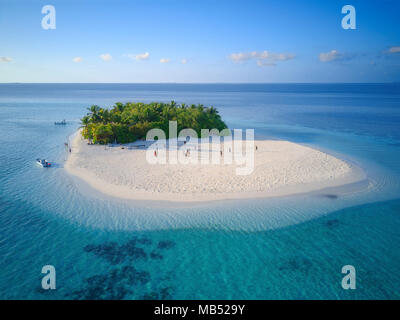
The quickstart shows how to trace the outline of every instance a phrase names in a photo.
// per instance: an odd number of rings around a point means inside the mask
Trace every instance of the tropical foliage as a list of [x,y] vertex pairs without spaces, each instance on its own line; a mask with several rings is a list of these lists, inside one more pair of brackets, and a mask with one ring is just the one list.
[[212,107],[205,107],[202,105],[192,105],[188,106],[184,104],[179,105],[173,101],[170,103],[152,103],[148,104],[142,103],[117,103],[110,109],[104,108],[94,105],[88,108],[89,113],[81,119],[83,137],[95,143],[104,144],[116,142],[119,143],[126,143],[135,141],[139,139],[145,139],[148,131],[153,128],[158,128],[164,130],[168,139],[169,121],[177,121],[178,131],[187,128],[191,128],[195,130],[200,137],[200,129],[215,129],[222,130],[228,127],[222,120],[216,108]]

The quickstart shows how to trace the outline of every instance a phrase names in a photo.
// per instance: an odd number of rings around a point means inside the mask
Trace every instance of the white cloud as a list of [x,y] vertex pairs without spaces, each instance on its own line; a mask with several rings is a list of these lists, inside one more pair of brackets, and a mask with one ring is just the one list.
[[365,57],[367,55],[360,53],[346,53],[340,52],[337,50],[331,50],[330,52],[324,53],[320,53],[319,58],[320,62],[331,62],[335,61],[340,62],[346,62],[359,58]]
[[103,61],[108,61],[112,60],[112,56],[110,54],[106,53],[107,54],[101,54],[100,57]]
[[400,53],[400,46],[395,46],[391,47],[388,51],[390,53]]
[[149,58],[149,53],[147,52],[145,53],[136,55],[136,60],[145,60]]
[[248,52],[232,53],[229,57],[230,60],[237,63],[247,61],[253,59],[257,60],[257,66],[275,66],[277,61],[285,61],[290,60],[295,58],[295,54],[287,53],[274,53],[267,51],[258,52],[254,51],[252,52]]
[[187,59],[182,59],[181,62],[183,64],[187,64],[188,60],[187,62]]
[[73,62],[78,63],[83,61],[83,58],[81,57],[76,57],[72,59]]
[[170,59],[168,58],[162,58],[161,60],[160,58],[160,63],[169,63],[170,61]]
[[8,57],[0,57],[0,62],[11,62],[12,60],[12,58]]
[[262,60],[258,60],[257,63],[258,66],[262,67],[267,66],[267,67],[270,66],[274,66],[278,65],[276,63],[268,62]]
[[147,60],[149,58],[150,54],[147,52],[140,54],[133,55],[135,54],[127,54],[126,56],[130,58],[131,59],[139,61],[140,60]]
[[232,53],[229,57],[232,61],[236,62],[240,62],[250,60],[252,58],[254,58],[257,53],[255,52],[251,52],[253,53]]
[[290,54],[278,53],[280,54],[273,53],[266,51],[264,51],[260,53],[256,53],[256,57],[260,59],[261,60],[281,61],[286,61],[295,58],[295,56],[296,55],[288,53]]
[[336,50],[331,50],[330,52],[324,53],[320,53],[319,58],[320,61],[323,62],[328,62],[336,60],[343,58],[343,54]]

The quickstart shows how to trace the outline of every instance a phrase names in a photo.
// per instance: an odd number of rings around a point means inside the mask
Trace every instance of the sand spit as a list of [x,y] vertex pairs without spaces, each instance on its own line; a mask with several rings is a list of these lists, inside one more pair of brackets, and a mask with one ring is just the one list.
[[[139,141],[122,147],[117,145],[113,147],[87,144],[80,134],[76,134],[72,143],[72,151],[65,165],[66,171],[82,179],[94,188],[108,195],[125,199],[188,202],[254,198],[263,198],[296,194],[314,191],[330,187],[335,187],[359,181],[364,178],[364,174],[360,170],[345,162],[323,152],[301,145],[286,141],[278,141],[272,140],[256,141],[257,149],[254,153],[254,171],[248,175],[236,175],[237,164],[224,164],[222,160],[220,164],[150,164],[146,159],[146,148],[150,142]],[[212,152],[216,152],[220,156],[220,146],[216,146]],[[193,149],[190,156],[195,156]]]

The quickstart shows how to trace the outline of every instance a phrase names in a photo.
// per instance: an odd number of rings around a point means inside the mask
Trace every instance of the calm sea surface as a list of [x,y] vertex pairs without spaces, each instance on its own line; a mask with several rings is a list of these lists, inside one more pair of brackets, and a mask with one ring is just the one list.
[[[400,84],[195,84],[0,84],[0,299],[311,299],[400,299]],[[230,128],[255,128],[256,138],[284,139],[325,150],[364,169],[369,179],[354,186],[306,195],[275,199],[220,202],[191,206],[174,207],[108,198],[83,186],[81,182],[69,176],[63,169],[66,155],[63,145],[79,127],[79,120],[91,104],[109,106],[118,101],[172,101],[216,106]],[[43,291],[41,287],[42,266],[55,265],[57,276],[57,290]],[[343,290],[341,269],[343,265],[354,265],[357,273],[357,290]],[[50,169],[39,168],[34,162],[37,157],[46,158],[55,165]],[[67,126],[55,126],[53,121],[68,120]]]

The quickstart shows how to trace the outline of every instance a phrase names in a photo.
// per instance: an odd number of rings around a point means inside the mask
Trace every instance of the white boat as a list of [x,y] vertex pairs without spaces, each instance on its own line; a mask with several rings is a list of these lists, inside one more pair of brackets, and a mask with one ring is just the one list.
[[42,159],[36,159],[37,164],[41,165],[43,167],[50,167],[51,165],[52,164],[47,161],[48,160]]

